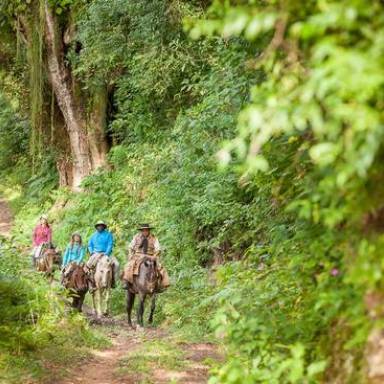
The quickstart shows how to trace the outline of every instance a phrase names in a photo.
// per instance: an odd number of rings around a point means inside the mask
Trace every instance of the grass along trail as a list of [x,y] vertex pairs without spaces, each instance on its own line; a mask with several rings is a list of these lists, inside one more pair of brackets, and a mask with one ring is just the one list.
[[209,369],[213,362],[217,361],[220,357],[214,344],[206,343],[194,343],[186,342],[162,328],[149,328],[134,330],[130,329],[123,320],[106,319],[102,325],[94,325],[101,328],[110,341],[111,346],[103,350],[97,350],[91,351],[91,355],[79,362],[77,366],[68,369],[62,373],[65,378],[61,381],[54,380],[50,383],[63,384],[164,384],[169,383],[198,384],[207,383]]

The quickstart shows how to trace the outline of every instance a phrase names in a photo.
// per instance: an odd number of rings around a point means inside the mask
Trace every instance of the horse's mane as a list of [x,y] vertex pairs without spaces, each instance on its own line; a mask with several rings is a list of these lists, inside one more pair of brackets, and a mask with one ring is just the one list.
[[[147,283],[153,282],[153,278],[155,278],[158,284],[157,265],[157,257],[145,255],[140,258],[139,263],[139,274],[133,276],[133,283],[129,285],[129,290],[133,293],[138,294],[142,289],[146,290]],[[145,263],[150,262],[150,265]]]
[[142,256],[142,258],[140,260],[140,264],[142,264],[149,261],[154,263],[155,267],[157,264],[157,258],[153,256],[145,255],[146,256]]
[[74,264],[70,267],[71,269],[69,277],[64,282],[64,287],[67,289],[78,291],[86,290],[88,285],[87,284],[87,278],[86,274],[82,265]]
[[109,257],[105,255],[101,256],[103,257],[99,257],[101,258],[99,259],[97,264],[101,263],[102,265],[102,263],[107,264],[111,264],[111,261]]

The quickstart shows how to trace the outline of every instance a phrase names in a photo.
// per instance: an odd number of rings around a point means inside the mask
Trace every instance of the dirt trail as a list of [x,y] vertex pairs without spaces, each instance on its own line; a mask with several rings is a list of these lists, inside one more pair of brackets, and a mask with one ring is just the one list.
[[8,236],[12,225],[12,222],[13,218],[9,207],[7,203],[4,199],[0,198],[0,236]]
[[69,378],[61,382],[61,384],[130,384],[135,382],[131,380],[123,378],[116,377],[115,372],[116,366],[118,362],[126,353],[126,352],[136,344],[134,337],[126,337],[119,331],[114,334],[112,333],[110,337],[112,343],[112,347],[101,351],[92,351],[92,357],[84,359],[78,367],[76,367],[69,372]]
[[[106,325],[102,326],[106,332],[112,344],[110,348],[100,351],[92,351],[92,356],[84,359],[78,366],[69,368],[65,374],[66,379],[60,381],[54,380],[51,384],[137,384],[141,383],[152,384],[180,383],[185,384],[200,384],[207,383],[209,367],[206,360],[216,360],[220,358],[214,345],[207,343],[175,343],[171,336],[163,329],[149,328],[142,330],[131,330],[124,321],[116,321],[111,319]],[[168,355],[172,352],[174,361],[170,364],[172,357]]]

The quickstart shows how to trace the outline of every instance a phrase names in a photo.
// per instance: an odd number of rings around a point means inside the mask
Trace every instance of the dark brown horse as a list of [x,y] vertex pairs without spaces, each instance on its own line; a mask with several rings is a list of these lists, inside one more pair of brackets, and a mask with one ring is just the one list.
[[43,250],[41,256],[35,260],[35,267],[38,272],[43,272],[46,277],[52,282],[55,269],[61,264],[61,254],[56,248],[49,244],[49,247]]
[[62,285],[69,291],[69,295],[72,299],[72,308],[74,308],[81,312],[85,296],[88,290],[88,282],[86,273],[83,265],[72,262],[65,269],[62,276]]
[[143,328],[144,324],[143,318],[144,314],[144,308],[146,297],[148,296],[152,297],[150,313],[148,321],[151,325],[152,322],[156,304],[156,294],[159,290],[159,278],[157,268],[157,261],[156,257],[144,256],[141,260],[138,275],[133,275],[133,283],[128,283],[127,300],[128,325],[132,327],[131,315],[135,299],[135,295],[138,294],[140,299],[139,307],[137,313],[137,324]]

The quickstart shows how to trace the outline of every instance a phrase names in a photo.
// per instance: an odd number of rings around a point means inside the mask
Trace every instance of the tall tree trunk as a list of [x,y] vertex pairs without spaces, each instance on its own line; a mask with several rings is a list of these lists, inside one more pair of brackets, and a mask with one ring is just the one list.
[[56,25],[56,20],[45,0],[45,17],[46,29],[45,34],[47,46],[47,54],[49,74],[54,92],[59,106],[64,118],[70,141],[71,150],[73,165],[73,188],[77,191],[83,178],[91,173],[91,165],[89,145],[87,138],[86,127],[86,123],[82,116],[79,106],[75,102],[71,83],[70,74],[64,63],[64,55],[63,44]]
[[56,101],[54,94],[52,94],[50,117],[50,146],[55,149],[56,157],[56,165],[59,176],[59,187],[73,187],[73,163],[71,157],[71,147],[68,133],[63,115]]
[[88,122],[88,136],[90,145],[92,164],[93,170],[102,167],[106,164],[106,156],[109,148],[105,138],[106,134],[107,115],[106,117],[108,98],[107,87],[102,87],[95,92],[92,99],[91,110]]
[[79,191],[81,181],[95,169],[104,165],[106,161],[107,146],[104,133],[105,117],[105,105],[102,98],[107,97],[103,93],[97,96],[102,99],[96,99],[97,107],[104,107],[104,108],[96,108],[96,112],[91,114],[90,125],[88,123],[83,101],[76,89],[76,84],[65,62],[63,35],[60,30],[55,16],[45,0],[45,38],[47,46],[47,60],[50,80],[60,109],[64,119],[69,138],[73,165],[72,176],[72,188]]

